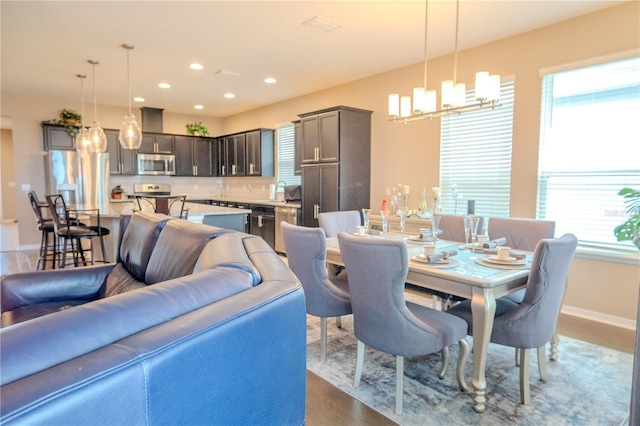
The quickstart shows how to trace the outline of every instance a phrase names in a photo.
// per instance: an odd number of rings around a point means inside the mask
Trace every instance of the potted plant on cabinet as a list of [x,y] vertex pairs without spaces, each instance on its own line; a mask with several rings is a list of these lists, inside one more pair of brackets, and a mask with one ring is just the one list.
[[63,109],[60,113],[60,117],[62,121],[63,121],[65,125],[73,126],[77,126],[78,122],[80,122],[82,118],[80,114],[79,114],[73,110],[65,109]]
[[186,124],[186,128],[187,132],[189,135],[198,136],[206,136],[209,134],[208,129],[204,126],[203,126],[201,122],[196,122],[198,123],[192,123]]

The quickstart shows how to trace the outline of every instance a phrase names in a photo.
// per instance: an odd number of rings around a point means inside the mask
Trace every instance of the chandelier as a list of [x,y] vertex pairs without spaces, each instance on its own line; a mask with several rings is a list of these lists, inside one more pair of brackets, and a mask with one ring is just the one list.
[[125,149],[139,149],[142,143],[142,132],[131,110],[131,93],[130,76],[129,53],[134,47],[131,45],[123,44],[120,46],[127,51],[127,72],[128,94],[128,115],[124,117],[119,133],[119,139],[121,146]]
[[425,1],[425,9],[424,64],[423,87],[413,88],[413,104],[410,96],[401,96],[397,94],[389,94],[388,99],[388,112],[391,117],[388,121],[403,123],[424,119],[430,119],[452,115],[458,115],[463,113],[501,106],[499,102],[500,92],[500,75],[491,75],[485,71],[477,72],[475,78],[475,101],[470,104],[466,104],[466,84],[457,82],[457,71],[459,12],[459,0],[456,1],[456,14],[454,60],[453,79],[443,81],[441,87],[441,102],[440,109],[436,109],[436,90],[427,90],[427,53],[428,31],[427,27],[428,15],[428,0]]
[[100,124],[97,120],[97,105],[95,77],[95,65],[99,65],[99,62],[94,60],[88,60],[87,62],[92,65],[93,81],[94,109],[94,120],[91,126],[88,131],[88,136],[91,140],[93,145],[92,149],[88,150],[91,152],[104,153],[107,149],[108,144],[106,135],[103,129]]
[[94,151],[94,147],[91,138],[89,137],[88,130],[85,126],[83,121],[85,116],[84,103],[84,87],[83,82],[87,75],[77,74],[75,75],[80,79],[81,85],[81,117],[79,125],[80,128],[77,135],[75,139],[75,144],[77,152],[81,153],[90,153]]

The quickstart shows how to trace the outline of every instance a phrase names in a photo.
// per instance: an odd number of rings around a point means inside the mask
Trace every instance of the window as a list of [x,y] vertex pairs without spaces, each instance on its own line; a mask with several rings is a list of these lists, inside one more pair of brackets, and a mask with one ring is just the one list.
[[287,185],[301,185],[301,177],[294,175],[295,149],[295,139],[294,124],[285,124],[277,127],[276,131],[277,151],[277,181],[285,181]]
[[[501,83],[501,107],[445,117],[441,118],[440,188],[442,213],[451,214],[463,214],[467,212],[467,200],[475,200],[475,214],[494,217],[509,217],[513,115],[514,81]],[[467,91],[467,103],[472,103],[473,91]]]
[[550,74],[543,76],[537,210],[537,218],[556,221],[556,236],[569,232],[575,234],[581,242],[618,244],[612,230],[625,221],[625,209],[622,197],[616,194],[624,187],[640,188],[640,126],[638,122],[640,115],[640,58],[635,58]]

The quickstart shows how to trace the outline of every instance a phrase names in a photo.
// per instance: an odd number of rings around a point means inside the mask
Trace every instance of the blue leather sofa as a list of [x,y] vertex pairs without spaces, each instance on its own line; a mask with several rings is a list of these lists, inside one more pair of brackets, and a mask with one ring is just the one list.
[[133,217],[122,216],[118,263],[67,270],[43,271],[6,275],[0,281],[2,324],[0,331],[0,425],[18,424],[201,425],[299,425],[304,424],[306,380],[306,330],[304,294],[297,278],[261,238],[237,232],[153,214],[136,213]]

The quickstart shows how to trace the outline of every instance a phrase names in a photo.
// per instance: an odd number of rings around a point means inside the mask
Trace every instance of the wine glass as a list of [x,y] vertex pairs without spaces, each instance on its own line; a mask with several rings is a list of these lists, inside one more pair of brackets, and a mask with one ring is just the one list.
[[369,209],[364,209],[363,207],[362,211],[363,217],[363,224],[365,227],[366,233],[369,234],[370,228],[370,218],[369,220],[371,210]]
[[382,233],[385,234],[388,232],[388,225],[389,211],[387,210],[385,210],[380,212],[381,213],[382,223]]
[[398,210],[398,214],[400,219],[400,225],[401,233],[404,233],[405,229],[407,212],[406,211],[403,207]]
[[431,219],[432,231],[432,235],[434,243],[435,244],[437,240],[437,235],[439,228],[439,224],[441,217],[441,215],[437,214],[433,214]]
[[467,249],[470,247],[469,240],[470,227],[471,217],[470,215],[464,215],[463,218],[464,223],[465,241],[464,248]]
[[471,241],[470,244],[470,249],[472,252],[475,251],[476,242],[477,234],[477,230],[480,218],[479,216],[469,215],[469,233]]

